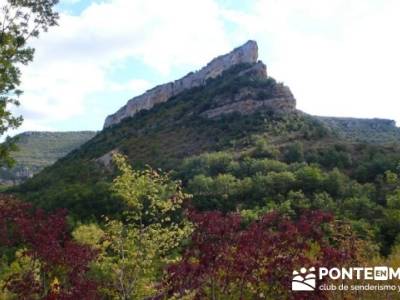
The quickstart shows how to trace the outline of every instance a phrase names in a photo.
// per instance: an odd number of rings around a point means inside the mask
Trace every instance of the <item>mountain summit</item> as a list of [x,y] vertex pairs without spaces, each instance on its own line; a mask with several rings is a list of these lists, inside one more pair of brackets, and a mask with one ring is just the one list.
[[208,79],[216,78],[229,69],[236,65],[244,64],[248,64],[252,66],[257,66],[262,76],[267,76],[265,66],[262,62],[258,62],[258,46],[256,42],[251,40],[240,46],[229,53],[215,58],[203,68],[196,72],[192,72],[180,79],[172,82],[157,86],[141,95],[130,99],[126,105],[121,108],[115,113],[106,118],[104,126],[105,128],[116,124],[127,117],[131,117],[141,110],[150,109],[156,104],[164,102],[186,90],[205,85]]

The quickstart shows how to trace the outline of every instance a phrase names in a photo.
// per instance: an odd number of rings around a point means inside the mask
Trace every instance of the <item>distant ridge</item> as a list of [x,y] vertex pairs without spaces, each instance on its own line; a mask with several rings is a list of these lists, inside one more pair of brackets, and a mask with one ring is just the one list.
[[12,138],[15,140],[19,150],[11,154],[16,161],[16,165],[12,168],[0,168],[0,184],[12,185],[21,183],[46,167],[52,164],[59,159],[89,140],[95,136],[97,132],[93,131],[77,131],[61,132],[39,131],[26,131]]
[[317,116],[313,116],[334,130],[344,138],[349,140],[356,141],[378,143],[400,142],[400,128],[396,126],[395,120],[375,118],[369,118],[335,117]]

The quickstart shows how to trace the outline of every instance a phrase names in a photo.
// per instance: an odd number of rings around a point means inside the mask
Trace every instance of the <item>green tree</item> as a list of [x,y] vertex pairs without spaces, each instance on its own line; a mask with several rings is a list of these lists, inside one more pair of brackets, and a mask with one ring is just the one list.
[[266,183],[269,190],[271,191],[275,194],[286,194],[290,189],[294,188],[294,184],[296,183],[296,178],[292,172],[284,171],[286,172],[270,172],[266,177]]
[[215,193],[221,195],[223,199],[227,199],[231,196],[237,193],[238,181],[235,177],[230,174],[219,174],[214,180],[214,189]]
[[370,220],[376,219],[380,216],[381,212],[381,208],[376,205],[372,200],[365,196],[363,197],[353,197],[345,199],[343,204],[344,214],[349,216],[351,218]]
[[75,238],[84,243],[90,244],[101,251],[99,260],[93,267],[94,273],[103,284],[102,292],[107,299],[140,299],[154,295],[156,288],[156,283],[161,277],[162,267],[168,262],[175,257],[174,251],[191,232],[191,226],[182,215],[182,204],[190,196],[182,192],[180,182],[170,180],[169,176],[150,169],[143,171],[134,171],[128,164],[125,157],[117,154],[114,159],[120,174],[113,182],[113,189],[127,207],[124,220],[113,220],[107,219],[103,232],[95,227],[86,225],[77,229],[74,234]]
[[254,145],[255,143],[255,146],[251,154],[254,158],[269,158],[276,159],[279,155],[279,151],[275,146],[270,144],[264,137],[253,137],[255,140]]
[[212,195],[214,192],[214,183],[213,178],[200,174],[202,175],[197,175],[189,182],[189,186],[188,187],[190,192],[197,195]]
[[331,196],[326,192],[322,192],[320,193],[316,193],[313,195],[312,204],[312,209],[329,212],[335,212],[336,208],[337,208],[337,204]]
[[301,162],[304,161],[304,147],[302,143],[300,142],[296,142],[290,145],[289,145],[284,154],[285,161],[289,163],[297,162]]
[[[33,37],[38,37],[40,32],[49,30],[48,28],[57,24],[58,15],[53,9],[59,0],[7,0],[0,8],[0,113],[0,136],[4,135],[7,130],[16,128],[22,123],[22,117],[13,115],[10,109],[13,105],[19,105],[18,97],[23,93],[19,88],[21,73],[20,66],[25,65],[33,60],[34,49],[27,44],[29,39]],[[16,148],[9,138],[6,143],[0,145],[0,164],[11,165],[13,161],[9,153]]]
[[345,195],[348,183],[349,183],[349,178],[338,169],[334,168],[333,170],[328,173],[326,179],[325,177],[324,187],[327,192],[331,195],[335,197],[342,197]]
[[307,193],[311,193],[320,190],[322,186],[322,184],[325,178],[324,174],[320,168],[316,166],[310,165],[309,167],[308,165],[298,169],[295,173],[299,187],[300,188],[307,194]]

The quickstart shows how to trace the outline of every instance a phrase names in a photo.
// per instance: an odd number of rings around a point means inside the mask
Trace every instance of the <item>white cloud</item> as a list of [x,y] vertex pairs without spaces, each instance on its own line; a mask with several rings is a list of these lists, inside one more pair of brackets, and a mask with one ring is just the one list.
[[400,8],[400,2],[392,0],[383,1],[367,0],[306,0],[302,1],[280,0],[256,0],[251,13],[244,15],[230,12],[230,17],[240,22],[243,34],[254,35],[261,47],[261,58],[266,62],[271,75],[286,82],[292,89],[298,101],[299,108],[312,114],[346,116],[394,118],[400,123],[400,91],[397,86],[398,73],[400,69],[400,40],[396,38],[400,33],[400,19],[398,15]]

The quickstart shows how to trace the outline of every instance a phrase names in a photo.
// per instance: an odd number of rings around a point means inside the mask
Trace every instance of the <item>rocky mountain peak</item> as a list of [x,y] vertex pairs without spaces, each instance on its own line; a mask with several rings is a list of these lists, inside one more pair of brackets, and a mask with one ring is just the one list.
[[[138,112],[145,109],[150,109],[155,105],[159,103],[165,102],[172,97],[186,90],[206,84],[207,79],[216,77],[220,75],[225,71],[238,64],[257,64],[258,58],[258,46],[256,42],[251,40],[240,46],[229,53],[215,58],[204,67],[196,72],[192,72],[180,79],[172,82],[157,86],[141,95],[133,98],[128,101],[126,105],[121,108],[115,113],[107,117],[104,124],[104,128],[117,124],[122,120],[126,118],[134,115]],[[267,76],[265,66],[258,69],[265,73],[264,76]]]

